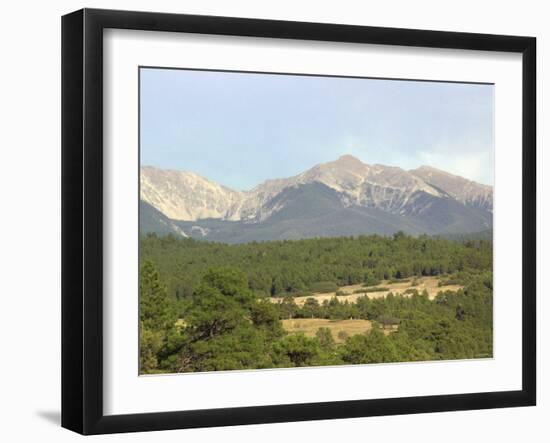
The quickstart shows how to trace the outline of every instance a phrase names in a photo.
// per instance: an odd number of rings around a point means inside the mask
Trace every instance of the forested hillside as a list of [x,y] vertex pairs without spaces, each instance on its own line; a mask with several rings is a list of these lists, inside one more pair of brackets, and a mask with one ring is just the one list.
[[157,266],[163,281],[168,287],[170,295],[176,297],[190,296],[209,268],[229,266],[242,270],[246,275],[249,289],[260,295],[300,294],[315,290],[320,282],[328,282],[340,286],[363,282],[367,275],[377,279],[406,278],[413,275],[422,276],[438,275],[466,270],[492,269],[492,243],[485,241],[454,242],[422,236],[417,238],[398,233],[391,237],[369,236],[309,239],[295,241],[257,242],[235,245],[212,243],[168,236],[160,237],[149,235],[142,237],[140,248],[142,262],[150,260]]
[[[492,357],[492,243],[485,241],[456,242],[424,236],[416,238],[398,233],[391,237],[370,236],[312,239],[231,245],[198,241],[170,236],[147,235],[141,238],[140,301],[141,373],[178,372],[365,363]],[[420,279],[427,276],[441,277],[441,292],[431,300],[427,294],[411,289],[406,296],[390,294],[382,298],[359,297],[355,303],[342,302],[336,297],[321,304],[313,297],[300,307],[294,301],[294,297],[355,284],[371,287],[383,281]],[[362,319],[370,321],[373,327],[365,333],[334,338],[328,328],[320,328],[314,337],[291,333],[284,329],[282,319],[312,318],[337,320]],[[445,291],[445,284],[460,284],[464,289]],[[271,303],[275,295],[282,303]]]

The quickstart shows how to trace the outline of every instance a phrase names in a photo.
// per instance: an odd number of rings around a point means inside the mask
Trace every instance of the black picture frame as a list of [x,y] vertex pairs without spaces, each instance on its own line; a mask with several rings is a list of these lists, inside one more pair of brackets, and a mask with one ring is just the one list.
[[[62,426],[82,434],[96,434],[327,419],[525,406],[536,405],[536,102],[536,38],[528,37],[417,30],[207,16],[83,9],[64,16],[62,20]],[[522,390],[476,393],[298,404],[275,405],[123,415],[103,415],[103,301],[102,297],[103,241],[102,179],[103,175],[103,30],[108,28],[325,41],[508,52],[522,54],[523,77],[522,118],[523,227],[522,312]]]

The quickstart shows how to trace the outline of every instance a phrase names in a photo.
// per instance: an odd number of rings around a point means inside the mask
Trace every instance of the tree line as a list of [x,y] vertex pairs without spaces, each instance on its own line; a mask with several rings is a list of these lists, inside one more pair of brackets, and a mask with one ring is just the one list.
[[434,276],[459,272],[471,269],[492,269],[492,243],[484,240],[476,241],[456,242],[424,236],[414,238],[400,232],[391,237],[373,235],[367,236],[307,239],[295,241],[280,241],[260,242],[232,245],[169,236],[159,237],[154,234],[143,235],[140,244],[140,255],[142,260],[150,260],[155,263],[170,294],[177,298],[190,297],[200,283],[203,275],[211,268],[230,266],[245,272],[249,289],[259,296],[307,295],[312,292],[331,292],[342,286],[360,283],[373,284],[383,279],[400,279],[415,276]]

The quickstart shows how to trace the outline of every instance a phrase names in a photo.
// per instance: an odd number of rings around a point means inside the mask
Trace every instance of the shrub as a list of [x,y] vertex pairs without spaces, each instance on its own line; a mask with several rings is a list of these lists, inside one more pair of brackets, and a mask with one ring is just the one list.
[[309,288],[311,292],[318,292],[323,293],[334,292],[338,290],[338,286],[334,282],[330,281],[323,281],[319,282],[311,283]]
[[364,279],[364,286],[368,287],[371,286],[375,286],[379,284],[380,284],[380,280],[376,277],[372,271],[370,271],[365,274]]
[[337,336],[339,340],[345,341],[348,337],[348,333],[346,331],[342,330],[338,332]]
[[384,292],[389,291],[389,288],[385,287],[374,287],[372,288],[365,288],[362,292],[368,293],[377,292]]

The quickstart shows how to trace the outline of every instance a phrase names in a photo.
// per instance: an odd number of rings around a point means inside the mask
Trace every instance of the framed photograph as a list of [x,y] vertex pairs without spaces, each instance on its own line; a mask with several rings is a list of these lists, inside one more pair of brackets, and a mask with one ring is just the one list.
[[536,253],[535,38],[236,18],[84,9],[62,17],[62,223],[62,426],[83,434],[93,434],[536,405]]

